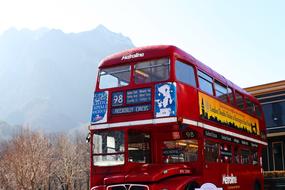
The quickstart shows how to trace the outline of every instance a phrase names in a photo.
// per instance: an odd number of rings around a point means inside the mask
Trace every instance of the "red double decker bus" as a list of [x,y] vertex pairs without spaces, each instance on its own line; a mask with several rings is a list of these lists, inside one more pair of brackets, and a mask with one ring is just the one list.
[[254,97],[193,57],[175,46],[160,45],[136,48],[112,55],[104,59],[100,66],[94,96],[92,115],[90,128],[91,156],[91,165],[90,182],[92,190],[232,190],[263,190],[262,161],[262,150],[267,144],[265,140],[265,126],[262,111],[259,103]]

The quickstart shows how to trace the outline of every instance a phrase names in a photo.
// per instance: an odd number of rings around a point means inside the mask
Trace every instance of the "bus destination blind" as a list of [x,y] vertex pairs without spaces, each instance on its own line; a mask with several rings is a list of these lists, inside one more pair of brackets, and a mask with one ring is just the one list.
[[112,108],[111,112],[113,115],[122,114],[133,113],[149,111],[151,110],[151,96],[152,96],[151,92],[151,88],[140,88],[142,89],[127,90],[126,92],[122,91],[118,92],[113,92],[112,95]]

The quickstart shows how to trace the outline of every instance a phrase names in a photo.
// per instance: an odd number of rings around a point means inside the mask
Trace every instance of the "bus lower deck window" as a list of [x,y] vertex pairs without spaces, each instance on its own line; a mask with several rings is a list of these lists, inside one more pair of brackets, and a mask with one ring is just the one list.
[[251,151],[252,157],[252,164],[254,165],[258,165],[258,154],[257,149],[255,149]]
[[109,166],[120,165],[124,164],[124,132],[122,131],[99,131],[101,132],[96,132],[93,137],[93,148],[92,146],[93,152],[93,164],[97,166]]
[[198,157],[198,141],[196,140],[184,140],[180,139],[182,140],[164,141],[163,144],[164,148],[163,149],[163,157],[164,163],[173,163],[186,162],[190,162],[197,161]]
[[205,153],[205,160],[209,162],[218,162],[219,152],[219,144],[215,142],[208,140],[206,140],[205,143],[204,151]]
[[221,163],[231,163],[232,161],[232,154],[231,145],[225,144],[221,144],[220,147],[220,157]]
[[250,151],[248,150],[241,150],[241,164],[250,164]]
[[136,132],[129,132],[128,135],[128,153],[129,159],[128,157],[129,162],[148,163],[150,163],[150,135],[146,133]]

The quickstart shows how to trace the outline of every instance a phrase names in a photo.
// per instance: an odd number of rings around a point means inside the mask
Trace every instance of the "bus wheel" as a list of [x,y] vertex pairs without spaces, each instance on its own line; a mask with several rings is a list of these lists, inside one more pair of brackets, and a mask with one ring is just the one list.
[[261,186],[259,181],[256,181],[254,186],[254,190],[261,190]]
[[199,184],[196,182],[192,182],[188,184],[187,184],[185,188],[185,190],[195,190],[195,188],[199,188]]

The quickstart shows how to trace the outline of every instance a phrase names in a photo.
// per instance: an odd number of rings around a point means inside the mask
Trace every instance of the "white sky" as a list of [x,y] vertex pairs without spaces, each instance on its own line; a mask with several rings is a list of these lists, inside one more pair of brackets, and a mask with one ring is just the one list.
[[280,80],[284,80],[285,62],[285,53],[284,49],[285,39],[285,10],[285,1],[242,0],[238,1],[218,0],[214,1],[210,0],[197,1],[193,0],[145,0],[141,1],[129,0],[8,0],[0,0],[0,34],[12,26],[18,29],[27,28],[34,30],[42,27],[61,29],[65,32],[77,32],[95,29],[97,25],[102,24],[112,31],[128,36],[136,46],[141,46],[155,44],[170,44],[178,46],[240,86],[246,87]]

